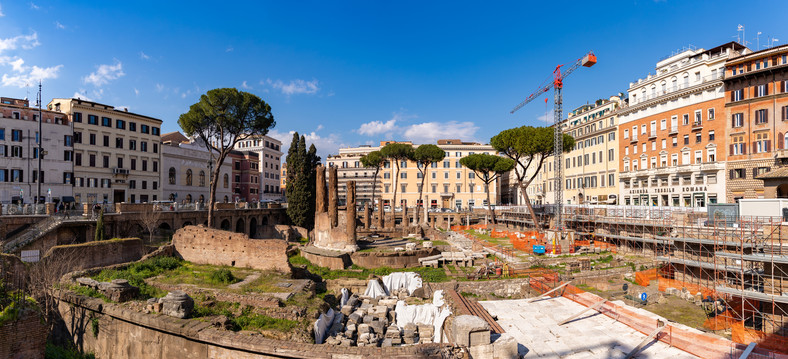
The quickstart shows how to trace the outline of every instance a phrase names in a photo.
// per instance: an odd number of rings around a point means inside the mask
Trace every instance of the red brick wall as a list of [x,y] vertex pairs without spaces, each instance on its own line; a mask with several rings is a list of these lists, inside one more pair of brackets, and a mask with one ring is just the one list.
[[213,229],[201,226],[188,226],[178,230],[173,237],[173,243],[176,253],[184,259],[194,263],[243,267],[266,270],[270,269],[290,273],[290,268],[286,253],[288,245],[284,240],[274,239],[251,239],[245,234]]
[[131,238],[127,239],[121,239],[92,242],[70,245],[61,245],[52,247],[41,259],[53,258],[61,261],[64,257],[73,262],[73,266],[70,270],[72,271],[100,267],[129,262],[136,261],[146,254],[141,240],[137,238]]
[[25,311],[17,321],[12,321],[4,325],[0,326],[0,358],[29,359],[44,358],[47,334],[48,334],[47,328],[42,319],[39,311]]

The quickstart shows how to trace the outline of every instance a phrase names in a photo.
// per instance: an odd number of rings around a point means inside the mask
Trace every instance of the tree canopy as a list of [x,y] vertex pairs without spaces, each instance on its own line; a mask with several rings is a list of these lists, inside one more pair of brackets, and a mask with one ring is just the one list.
[[320,158],[317,154],[316,147],[312,144],[307,152],[305,137],[295,132],[293,136],[286,160],[287,166],[287,183],[286,196],[288,204],[287,213],[291,221],[294,225],[306,228],[311,230],[314,226],[314,214],[316,207],[316,167],[320,162]]
[[221,166],[227,156],[234,148],[237,143],[250,137],[265,135],[269,129],[275,126],[274,116],[271,112],[271,107],[256,95],[233,88],[218,88],[209,91],[201,96],[198,102],[190,106],[189,111],[180,115],[178,123],[187,136],[198,136],[210,150],[217,152],[213,168],[214,173],[211,177],[208,214],[208,227],[213,226],[213,212],[215,201],[217,180],[220,176]]
[[393,198],[393,202],[391,206],[392,212],[392,223],[394,223],[394,216],[397,205],[397,190],[399,173],[400,161],[405,161],[413,159],[414,153],[415,152],[411,144],[401,143],[389,143],[380,150],[381,154],[386,158],[394,162],[396,170],[394,178]]
[[[553,154],[554,144],[554,127],[541,127],[523,126],[505,130],[490,139],[490,144],[498,151],[516,162],[514,169],[521,192],[525,199],[525,205],[529,208],[534,226],[538,225],[535,213],[531,205],[526,189],[541,170],[545,159]],[[563,133],[563,151],[568,152],[574,147],[575,141],[572,136]],[[526,178],[529,168],[534,165],[533,170],[530,177]]]
[[488,209],[491,220],[495,224],[495,218],[490,197],[489,185],[497,179],[500,175],[513,169],[515,165],[515,161],[509,158],[485,153],[478,153],[469,155],[460,159],[460,164],[472,170],[485,184],[485,191],[487,195]]
[[373,151],[365,155],[360,158],[361,165],[367,168],[374,168],[373,179],[372,195],[371,204],[373,211],[375,204],[375,199],[376,183],[378,174],[385,160],[383,156],[380,151]]
[[[413,160],[418,164],[418,169],[422,175],[421,184],[419,187],[419,203],[423,203],[423,194],[424,184],[429,166],[434,162],[442,161],[446,155],[445,151],[436,145],[432,144],[423,144],[416,148],[413,155]],[[420,212],[417,207],[415,217],[416,223],[419,223]]]

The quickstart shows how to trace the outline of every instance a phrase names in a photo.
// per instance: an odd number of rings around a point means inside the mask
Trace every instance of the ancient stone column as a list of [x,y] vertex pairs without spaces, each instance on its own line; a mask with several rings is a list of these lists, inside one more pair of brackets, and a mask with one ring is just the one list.
[[337,166],[332,166],[329,170],[328,193],[328,211],[332,229],[333,228],[338,226],[338,194],[337,171]]
[[405,205],[403,205],[402,212],[402,221],[401,223],[403,228],[407,231],[410,225],[410,220],[408,212],[408,207]]
[[346,185],[347,190],[346,195],[347,200],[346,207],[347,237],[355,243],[356,237],[356,185],[355,181],[348,181]]
[[325,176],[325,167],[320,163],[316,168],[316,213],[325,213],[327,210],[327,204],[326,192],[327,192]]
[[428,209],[429,200],[429,196],[427,195],[424,200],[423,205],[423,217],[421,221],[423,223],[428,223],[429,220],[428,219],[429,214]]
[[385,215],[383,201],[381,200],[378,206],[378,229],[381,230],[385,227]]
[[368,202],[366,205],[365,203],[364,214],[364,228],[368,230],[371,228],[371,218],[372,214],[370,206]]

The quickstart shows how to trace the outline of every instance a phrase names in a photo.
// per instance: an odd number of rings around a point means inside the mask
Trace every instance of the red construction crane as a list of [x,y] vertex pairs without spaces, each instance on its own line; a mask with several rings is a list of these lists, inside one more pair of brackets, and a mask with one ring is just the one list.
[[562,95],[563,79],[570,74],[580,66],[589,67],[593,66],[598,61],[592,50],[573,63],[562,73],[560,68],[566,65],[558,65],[553,73],[552,81],[548,80],[542,83],[536,91],[528,96],[525,100],[513,108],[511,113],[513,113],[552,88],[554,89],[554,167],[555,174],[554,183],[556,214],[556,229],[563,230],[563,223],[561,215],[563,204],[563,174],[562,167],[563,141],[563,133],[559,125],[562,119],[563,113]]

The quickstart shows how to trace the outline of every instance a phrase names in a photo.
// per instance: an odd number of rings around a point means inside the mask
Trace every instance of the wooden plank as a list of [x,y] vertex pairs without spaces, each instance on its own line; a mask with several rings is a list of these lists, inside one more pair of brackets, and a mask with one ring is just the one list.
[[580,312],[566,319],[559,323],[557,324],[559,325],[563,325],[579,317],[585,313],[592,310],[596,310],[600,308],[607,300],[604,299],[598,302],[597,302],[591,306],[586,308]]
[[755,342],[751,342],[747,347],[739,358],[740,359],[745,359],[749,357],[749,356],[755,348],[756,347],[756,343]]
[[656,337],[666,326],[665,322],[658,321],[657,325],[658,325],[656,329],[648,336],[642,341],[627,355],[625,359],[630,359],[635,357],[642,349],[645,345]]
[[530,303],[536,300],[543,298],[556,291],[566,286],[572,282],[570,281],[569,281],[537,297],[531,298],[526,301],[526,303]]

